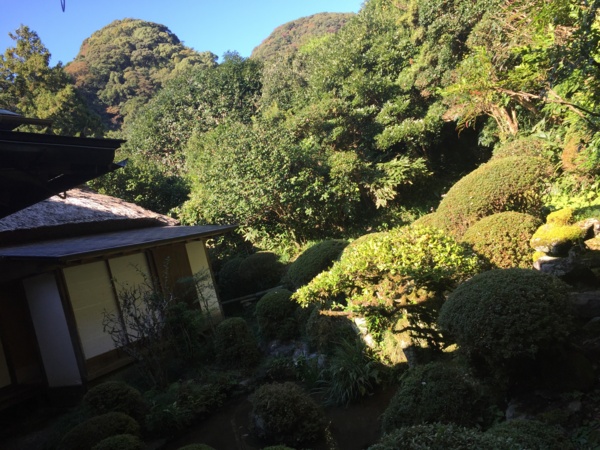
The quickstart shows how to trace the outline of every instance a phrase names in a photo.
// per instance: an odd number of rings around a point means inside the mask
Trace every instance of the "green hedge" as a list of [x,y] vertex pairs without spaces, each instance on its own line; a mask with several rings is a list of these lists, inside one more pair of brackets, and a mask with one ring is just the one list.
[[140,432],[140,427],[137,421],[131,417],[123,413],[117,412],[110,412],[89,419],[73,428],[64,436],[59,445],[59,450],[88,450],[105,439],[113,436],[125,434],[139,436]]
[[528,214],[515,212],[502,212],[483,218],[468,228],[462,240],[469,245],[493,268],[510,268],[514,267],[527,268],[532,267],[532,251],[529,243],[534,233],[542,224],[541,220]]
[[568,439],[564,432],[555,426],[532,420],[521,420],[520,419],[503,422],[487,430],[486,434],[503,439],[509,440],[515,444],[515,448],[521,448],[531,450],[542,450],[553,449],[570,450],[575,448],[573,444]]
[[227,368],[250,368],[255,366],[259,362],[260,354],[256,340],[246,321],[242,318],[238,317],[233,317],[223,321],[216,327],[214,335],[214,342],[216,355],[218,363]]
[[283,279],[283,283],[297,289],[311,281],[318,274],[330,268],[334,261],[338,259],[344,249],[348,245],[348,241],[333,239],[318,242],[307,249],[289,266],[286,274]]
[[543,204],[542,197],[545,185],[552,173],[552,167],[546,160],[539,158],[515,156],[491,160],[464,177],[453,185],[441,202],[436,212],[431,224],[447,231],[457,237],[461,237],[469,227],[482,218],[499,212],[512,211],[527,213],[537,217],[541,216]]
[[85,395],[82,402],[94,415],[98,415],[110,412],[121,412],[131,416],[137,420],[142,420],[148,409],[148,406],[141,393],[136,389],[121,381],[107,381],[96,386],[90,389]]

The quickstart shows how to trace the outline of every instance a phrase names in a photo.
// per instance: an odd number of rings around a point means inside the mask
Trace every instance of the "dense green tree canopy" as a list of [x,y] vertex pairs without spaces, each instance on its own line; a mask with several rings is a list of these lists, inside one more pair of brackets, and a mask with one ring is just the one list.
[[15,46],[7,49],[0,57],[0,107],[30,117],[49,119],[53,121],[52,132],[64,135],[98,135],[102,129],[98,117],[91,113],[71,83],[61,64],[49,68],[50,52],[43,44],[37,33],[26,26],[22,26],[9,36],[15,41]]

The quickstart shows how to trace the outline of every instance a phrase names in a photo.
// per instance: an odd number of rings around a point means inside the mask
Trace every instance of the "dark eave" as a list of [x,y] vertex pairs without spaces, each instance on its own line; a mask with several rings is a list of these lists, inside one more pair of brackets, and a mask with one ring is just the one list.
[[[46,134],[15,132],[0,129],[0,218],[11,214],[52,196],[57,195],[67,190],[122,167],[122,164],[113,163],[116,149],[125,141],[113,139],[79,138]],[[0,115],[5,120],[10,115]]]
[[51,263],[63,263],[152,247],[180,242],[184,242],[221,235],[235,229],[235,225],[208,225],[204,226],[173,226],[145,228],[71,238],[54,240],[0,248],[0,261],[21,261]]

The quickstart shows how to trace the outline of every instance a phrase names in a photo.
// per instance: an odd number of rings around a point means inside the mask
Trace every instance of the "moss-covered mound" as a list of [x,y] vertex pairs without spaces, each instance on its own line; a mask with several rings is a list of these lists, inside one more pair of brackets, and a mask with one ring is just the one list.
[[529,214],[514,212],[502,212],[483,218],[471,226],[463,236],[463,241],[472,246],[475,251],[493,268],[509,268],[513,267],[530,268],[532,263],[532,251],[529,245],[531,238],[543,221]]
[[279,289],[267,293],[256,304],[255,312],[261,336],[266,339],[273,339],[286,340],[294,338],[298,335],[298,326],[295,315],[295,311],[298,307],[297,303],[291,300],[292,292],[286,289]]
[[322,412],[315,401],[299,386],[291,382],[266,384],[260,387],[254,392],[250,399],[253,406],[251,416],[253,431],[257,437],[268,443],[306,447],[306,445],[316,441],[323,437],[326,423]]
[[526,213],[539,217],[543,205],[541,197],[544,184],[552,174],[552,167],[548,162],[540,158],[517,156],[495,159],[481,166],[460,180],[449,190],[436,211],[433,225],[446,230],[456,237],[461,237],[469,227],[482,218],[497,213],[507,211],[514,211]]
[[454,337],[461,348],[485,360],[494,368],[501,368],[508,364],[517,362],[523,358],[534,358],[540,350],[549,348],[556,343],[564,340],[570,332],[572,325],[570,304],[567,297],[567,285],[556,278],[534,270],[514,268],[493,270],[479,274],[462,284],[451,293],[441,309],[438,321],[442,329]]
[[260,355],[257,342],[248,325],[245,320],[239,317],[232,317],[221,322],[215,329],[214,340],[215,349],[217,360],[222,366],[230,368],[249,368],[255,366],[258,362]]
[[388,433],[399,427],[437,422],[444,423],[450,423],[463,426],[478,426],[485,425],[493,418],[488,415],[492,410],[493,402],[485,387],[468,373],[464,367],[448,363],[435,362],[409,369],[402,377],[400,387],[391,401],[383,416],[383,430]]
[[538,228],[530,239],[530,245],[537,251],[552,256],[567,256],[569,249],[578,244],[583,242],[586,233],[585,229],[577,225],[573,224],[574,218],[574,211],[570,208],[564,208],[547,215],[546,223]]
[[297,289],[311,281],[318,274],[330,268],[334,261],[338,259],[344,248],[348,245],[348,241],[333,239],[329,239],[317,243],[311,246],[307,249],[289,266],[286,274],[283,280],[284,284],[289,285],[295,289]]

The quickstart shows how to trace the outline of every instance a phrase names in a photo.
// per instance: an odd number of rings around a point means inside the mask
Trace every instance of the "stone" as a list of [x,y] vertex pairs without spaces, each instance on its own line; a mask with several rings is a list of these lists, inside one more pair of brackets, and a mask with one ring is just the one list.
[[591,319],[600,316],[600,291],[587,291],[583,292],[577,292],[569,294],[574,308],[575,315],[580,318]]

